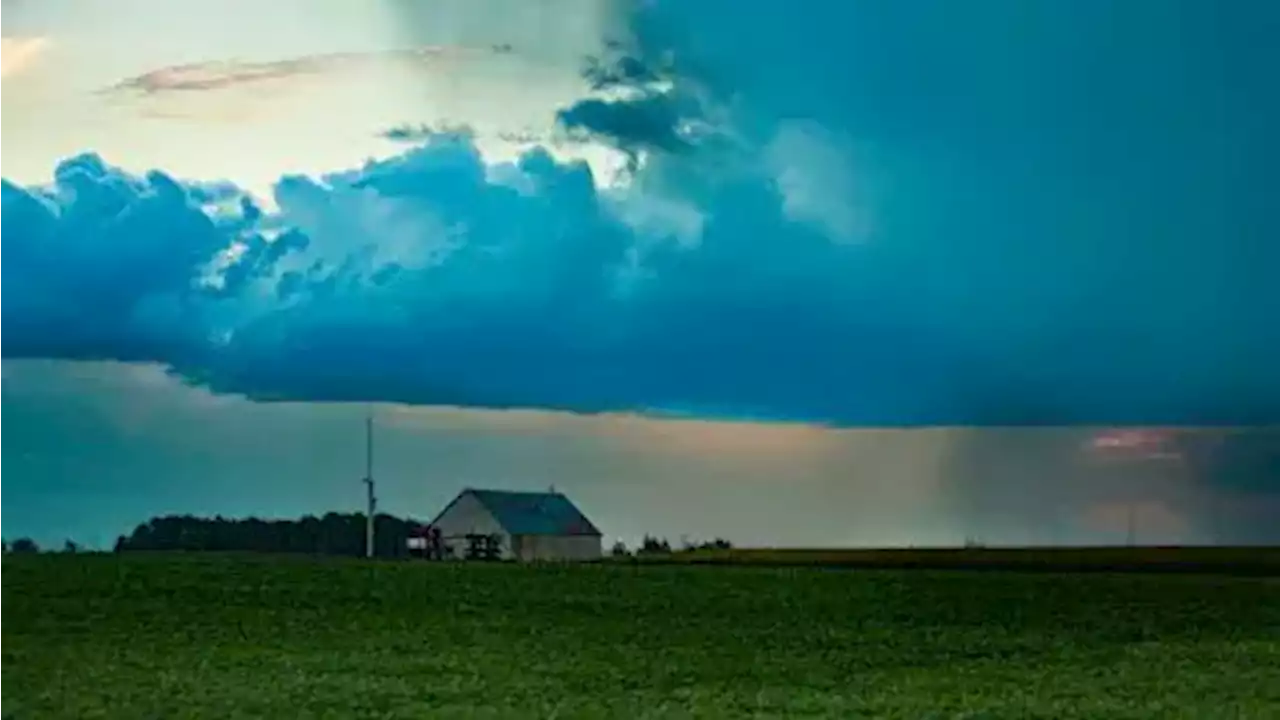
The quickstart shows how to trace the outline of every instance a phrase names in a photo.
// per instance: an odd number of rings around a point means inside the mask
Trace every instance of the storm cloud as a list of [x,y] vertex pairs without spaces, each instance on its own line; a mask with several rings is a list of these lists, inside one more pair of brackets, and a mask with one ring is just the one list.
[[1280,422],[1280,292],[1276,218],[1265,200],[1277,196],[1276,94],[1256,57],[1274,55],[1243,9],[1173,3],[986,5],[958,14],[942,3],[886,4],[819,3],[780,22],[782,5],[635,3],[614,56],[587,65],[599,93],[561,111],[561,124],[634,154],[630,181],[606,186],[583,163],[562,162],[540,147],[513,163],[489,163],[466,135],[430,134],[399,156],[326,176],[280,178],[271,212],[227,182],[187,183],[162,172],[131,176],[91,153],[63,161],[48,187],[2,186],[10,261],[3,271],[4,357],[157,361],[194,384],[260,399],[391,401],[424,404],[652,412],[874,426],[1147,424],[1250,425]]

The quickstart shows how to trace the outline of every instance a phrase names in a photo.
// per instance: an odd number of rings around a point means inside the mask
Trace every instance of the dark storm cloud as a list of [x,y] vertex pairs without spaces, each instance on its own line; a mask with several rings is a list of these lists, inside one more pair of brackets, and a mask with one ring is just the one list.
[[[637,5],[632,39],[599,77],[619,91],[563,109],[561,122],[644,157],[627,189],[599,190],[589,170],[535,149],[517,163],[488,168],[468,138],[432,135],[400,156],[322,178],[283,177],[275,189],[279,213],[265,214],[224,185],[195,187],[160,174],[131,177],[89,154],[63,163],[52,188],[3,187],[10,260],[4,272],[5,357],[89,357],[154,360],[216,390],[266,398],[369,400],[601,410],[657,410],[865,425],[1256,424],[1280,420],[1280,292],[1275,217],[1265,200],[1276,195],[1275,92],[1255,58],[1276,52],[1252,36],[1243,10],[1214,10],[1204,23],[1177,13],[1173,3],[988,5],[958,13],[951,4],[816,4],[801,14],[777,4],[706,3]],[[860,242],[845,242],[833,228],[859,226],[865,209],[870,229]],[[867,161],[846,147],[870,148]]]

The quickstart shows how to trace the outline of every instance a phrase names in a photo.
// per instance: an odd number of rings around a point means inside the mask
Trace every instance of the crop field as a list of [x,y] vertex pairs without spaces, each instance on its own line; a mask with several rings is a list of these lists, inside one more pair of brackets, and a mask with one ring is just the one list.
[[881,717],[890,718],[1275,718],[1280,716],[1280,584],[1275,578],[1180,574],[1034,573],[780,567],[710,567],[614,563],[558,567],[196,555],[7,555],[3,561],[3,714],[5,718],[517,718]]
[[1009,547],[856,549],[802,548],[773,549],[769,548],[698,549],[638,558],[643,562],[657,564],[745,565],[752,566],[876,568],[954,570],[1006,570],[1076,572],[1120,571],[1129,572],[1184,572],[1280,576],[1280,547],[1093,546],[1089,547]]

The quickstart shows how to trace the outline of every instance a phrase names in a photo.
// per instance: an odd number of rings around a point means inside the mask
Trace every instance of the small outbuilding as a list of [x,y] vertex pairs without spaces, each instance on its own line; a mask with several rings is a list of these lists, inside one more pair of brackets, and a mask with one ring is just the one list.
[[602,534],[567,497],[557,492],[522,492],[472,489],[468,487],[452,500],[428,526],[443,546],[446,555],[456,558],[467,557],[477,538],[491,539],[497,546],[489,549],[498,558],[525,561],[583,561],[599,559],[602,555]]

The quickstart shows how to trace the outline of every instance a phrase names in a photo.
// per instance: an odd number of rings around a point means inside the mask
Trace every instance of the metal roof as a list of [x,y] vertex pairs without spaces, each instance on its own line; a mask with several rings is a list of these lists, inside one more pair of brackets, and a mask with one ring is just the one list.
[[521,492],[467,489],[462,494],[470,493],[487,509],[507,532],[513,535],[601,535],[599,531],[566,496],[555,492]]

